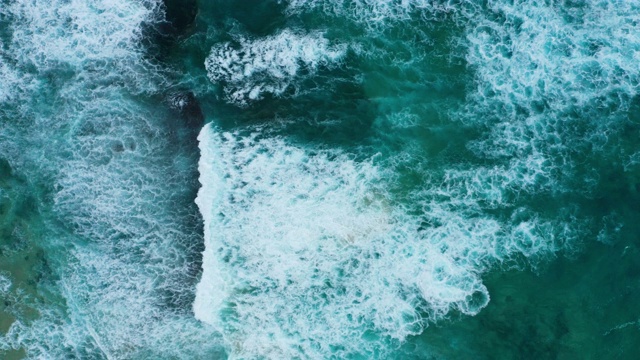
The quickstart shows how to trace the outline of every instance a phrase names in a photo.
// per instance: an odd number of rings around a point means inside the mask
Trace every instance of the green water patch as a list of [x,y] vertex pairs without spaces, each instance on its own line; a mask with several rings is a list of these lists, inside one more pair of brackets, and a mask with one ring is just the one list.
[[[39,302],[46,301],[38,291],[42,281],[51,278],[52,274],[43,249],[39,244],[41,240],[43,227],[41,221],[38,195],[29,184],[23,176],[14,172],[9,162],[0,158],[0,336],[6,336],[10,328],[15,321],[28,322],[37,319],[38,315],[37,307]],[[4,359],[22,359],[25,355],[24,349],[10,349],[0,348],[0,356]]]
[[[623,168],[612,149],[608,163],[605,156],[591,158],[588,167],[601,175],[588,191],[581,185],[576,185],[576,193],[527,196],[521,203],[536,214],[559,220],[563,204],[572,204],[573,210],[567,221],[567,225],[580,230],[577,238],[564,243],[566,251],[540,259],[532,264],[528,261],[516,262],[517,268],[509,269],[514,263],[498,265],[483,277],[491,298],[487,307],[474,317],[459,316],[453,312],[448,319],[428,327],[422,335],[409,339],[397,354],[397,358],[434,359],[463,358],[474,359],[635,359],[640,338],[640,309],[637,300],[640,295],[640,244],[638,219],[640,215],[636,185],[635,164]],[[572,176],[590,176],[580,172],[581,166]],[[582,184],[581,179],[576,179],[576,184]]]
[[591,242],[576,258],[560,258],[554,259],[537,271],[494,271],[484,278],[491,295],[491,303],[477,316],[444,322],[429,328],[420,337],[409,340],[403,350],[417,358],[449,359],[462,356],[471,359],[635,359],[637,344],[640,340],[639,307],[636,300],[640,294],[638,246],[637,240],[633,242],[626,241],[613,244]]

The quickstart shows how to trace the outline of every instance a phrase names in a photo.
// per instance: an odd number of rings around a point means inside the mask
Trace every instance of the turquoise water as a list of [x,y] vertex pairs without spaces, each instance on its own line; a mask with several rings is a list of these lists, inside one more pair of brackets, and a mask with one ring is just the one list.
[[637,238],[640,194],[639,97],[640,5],[630,1],[444,1],[326,0],[176,1],[170,0],[0,1],[0,348],[0,357],[10,359],[344,359],[636,359],[640,340],[640,249]]

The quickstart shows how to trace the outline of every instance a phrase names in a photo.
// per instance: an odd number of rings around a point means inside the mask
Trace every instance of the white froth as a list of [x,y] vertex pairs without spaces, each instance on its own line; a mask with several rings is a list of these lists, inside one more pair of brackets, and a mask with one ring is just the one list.
[[489,171],[474,183],[470,172],[457,174],[464,180],[445,179],[444,183],[415,195],[415,203],[423,203],[422,214],[409,215],[404,207],[394,201],[386,188],[384,171],[372,161],[357,161],[341,151],[297,147],[281,139],[257,134],[221,133],[207,125],[199,136],[201,152],[200,168],[202,185],[197,201],[205,221],[204,271],[197,289],[194,311],[197,318],[213,325],[224,334],[228,350],[233,358],[251,358],[261,356],[273,358],[322,358],[389,351],[389,343],[420,333],[429,322],[441,319],[454,309],[471,316],[486,306],[490,297],[479,276],[492,264],[507,260],[515,254],[533,255],[555,250],[553,227],[532,215],[502,222],[483,214],[481,204],[487,196],[494,196],[495,207],[506,204],[500,196],[474,187],[494,176],[496,191],[505,191],[505,182],[519,182],[508,169]]
[[293,86],[294,81],[303,71],[313,75],[320,67],[335,66],[345,54],[346,47],[341,45],[331,45],[328,40],[324,38],[322,33],[298,34],[285,29],[279,34],[261,39],[251,39],[240,37],[232,43],[225,43],[214,46],[205,62],[205,66],[211,81],[215,83],[222,83],[227,100],[238,105],[246,105],[252,101],[261,99],[265,94],[282,95],[289,87]]
[[[477,89],[469,94],[469,105],[472,109],[468,117],[474,123],[490,121],[492,134],[484,141],[472,145],[482,154],[500,157],[542,156],[546,158],[547,173],[558,167],[565,173],[572,166],[568,150],[586,142],[596,151],[602,148],[600,139],[612,131],[611,115],[627,111],[631,99],[638,95],[640,88],[640,40],[635,27],[640,20],[640,7],[634,2],[587,1],[574,4],[553,4],[537,1],[524,1],[506,2],[496,1],[490,3],[490,11],[474,16],[467,27],[467,61],[476,74]],[[591,131],[580,138],[566,121],[580,117],[580,126]]]
[[[0,51],[0,103],[13,99],[17,88],[19,88],[21,81],[19,74],[9,65],[4,62]],[[0,40],[0,50],[2,47],[2,43]]]
[[4,296],[6,294],[7,294],[10,289],[12,285],[12,282],[9,275],[10,274],[0,273],[0,294]]
[[[67,244],[66,264],[60,269],[62,293],[72,310],[70,326],[90,329],[84,338],[99,347],[101,352],[115,359],[134,358],[176,357],[183,353],[195,357],[205,357],[218,345],[213,329],[200,327],[190,314],[175,312],[169,308],[169,296],[188,298],[192,290],[188,252],[200,239],[195,229],[184,224],[193,214],[185,213],[184,208],[176,205],[188,201],[189,173],[182,170],[190,160],[188,155],[171,147],[171,136],[154,123],[146,109],[127,99],[120,89],[111,88],[103,99],[86,102],[65,142],[65,152],[61,153],[54,200],[55,210],[59,218],[73,230],[74,237],[51,240],[56,244]],[[175,335],[176,328],[184,332],[179,339]]]
[[[38,244],[47,254],[48,263],[56,279],[55,286],[38,283],[48,300],[31,299],[29,294],[18,294],[20,302],[33,308],[23,314],[20,306],[12,308],[16,320],[0,340],[0,349],[25,349],[28,358],[58,359],[71,358],[215,358],[218,336],[210,327],[204,326],[179,307],[189,302],[195,285],[189,255],[200,239],[195,227],[188,225],[195,214],[181,205],[189,202],[189,190],[195,179],[190,178],[191,157],[158,119],[165,114],[139,103],[136,94],[156,91],[162,84],[163,76],[145,60],[141,36],[144,23],[157,17],[161,2],[112,0],[80,1],[34,0],[3,3],[0,14],[10,36],[6,52],[0,55],[0,64],[11,64],[9,68],[0,66],[0,75],[15,74],[22,80],[33,74],[38,80],[39,92],[18,92],[16,112],[24,111],[23,117],[4,124],[2,151],[12,155],[12,168],[37,182],[46,182],[51,193],[41,210],[50,220]],[[18,81],[16,88],[26,88]]]
[[2,10],[12,21],[12,44],[21,51],[16,55],[22,62],[34,64],[43,69],[56,63],[61,63],[78,66],[92,62],[92,66],[100,67],[106,65],[98,61],[125,60],[135,54],[136,43],[141,37],[141,24],[145,21],[151,21],[160,4],[153,0],[131,1],[96,0],[82,1],[36,0],[11,2]]
[[640,19],[640,7],[632,2],[605,2],[589,1],[579,7],[559,9],[541,2],[517,1],[511,4],[496,1],[491,9],[504,15],[504,21],[480,19],[477,27],[469,28],[468,39],[470,43],[468,60],[477,70],[481,91],[485,94],[489,92],[506,104],[512,104],[530,108],[530,102],[544,101],[556,112],[571,106],[586,106],[599,97],[605,97],[613,91],[619,91],[633,96],[638,90],[640,70],[637,64],[640,59],[640,38],[635,30],[635,25]]
[[[569,23],[547,3],[517,1],[512,5],[491,1],[489,10],[506,15],[505,24],[471,13],[467,32],[468,62],[475,71],[478,87],[469,97],[485,110],[510,115],[524,107],[532,116],[506,116],[491,128],[490,140],[471,145],[480,154],[510,158],[502,166],[447,170],[441,183],[430,183],[412,199],[420,211],[408,211],[386,190],[393,167],[370,160],[357,161],[345,152],[296,146],[280,138],[219,132],[209,126],[201,131],[200,191],[196,200],[205,221],[204,271],[193,307],[196,317],[220,331],[232,358],[342,358],[352,354],[379,354],[454,310],[473,315],[485,307],[490,297],[479,276],[491,266],[519,254],[529,257],[554,251],[569,232],[525,209],[516,209],[511,219],[495,219],[483,210],[513,207],[515,193],[538,191],[551,183],[549,153],[561,142],[553,115],[616,94],[637,96],[639,41],[635,29],[639,12],[635,3],[588,2],[582,22]],[[50,79],[60,97],[56,110],[36,116],[26,142],[36,150],[25,163],[53,159],[54,212],[82,239],[47,234],[50,248],[64,252],[67,263],[56,266],[66,313],[54,306],[39,308],[40,318],[31,323],[15,321],[0,346],[26,348],[30,357],[63,358],[71,353],[80,358],[100,354],[108,358],[177,357],[202,353],[216,344],[216,333],[187,316],[166,311],[161,302],[166,292],[189,292],[182,280],[189,264],[175,244],[190,239],[189,229],[176,227],[173,191],[189,180],[180,178],[181,156],[167,150],[168,135],[146,118],[148,111],[129,102],[124,88],[141,76],[142,52],[138,44],[142,22],[155,18],[158,1],[34,1],[11,1],[0,13],[12,19],[11,66],[0,57],[0,101],[11,100],[32,67],[38,72],[72,69]],[[300,34],[286,30],[262,39],[237,38],[234,42],[214,46],[206,62],[209,79],[223,86],[228,102],[243,106],[268,94],[281,96],[302,77],[341,62],[347,47],[330,43],[321,33]],[[436,9],[433,1],[327,1],[290,1],[290,12],[303,6],[318,6],[373,23],[406,18],[417,9]],[[0,293],[12,285],[0,279]],[[438,11],[464,11],[439,5]],[[398,127],[413,126],[409,118]],[[132,172],[131,163],[144,165]]]

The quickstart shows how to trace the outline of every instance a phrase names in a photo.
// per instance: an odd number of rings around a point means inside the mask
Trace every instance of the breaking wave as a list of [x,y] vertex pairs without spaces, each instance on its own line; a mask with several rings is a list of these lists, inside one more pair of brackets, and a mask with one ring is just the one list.
[[[235,358],[250,358],[262,355],[272,358],[321,358],[384,354],[409,336],[421,333],[428,324],[444,318],[452,311],[474,315],[488,303],[489,295],[481,280],[481,274],[494,264],[507,264],[518,256],[541,257],[558,251],[569,233],[561,224],[541,218],[526,209],[519,209],[507,220],[486,215],[482,202],[487,200],[495,207],[504,205],[500,193],[511,186],[522,186],[516,172],[522,169],[449,172],[440,184],[424,184],[427,190],[411,194],[411,206],[389,192],[392,167],[375,157],[358,161],[353,154],[320,148],[303,148],[256,129],[247,133],[221,132],[208,124],[201,132],[200,191],[196,200],[205,220],[204,272],[197,289],[194,307],[196,317],[212,325],[224,334],[229,353]],[[422,211],[415,213],[407,208],[417,205]]]

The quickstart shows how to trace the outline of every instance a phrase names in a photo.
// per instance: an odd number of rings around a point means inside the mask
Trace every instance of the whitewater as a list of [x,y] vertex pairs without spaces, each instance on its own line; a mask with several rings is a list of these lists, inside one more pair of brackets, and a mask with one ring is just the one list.
[[385,359],[634,358],[640,335],[638,312],[640,249],[637,239],[640,192],[640,35],[640,3],[616,0],[563,1],[289,0],[213,1],[133,0],[0,0],[0,359]]

